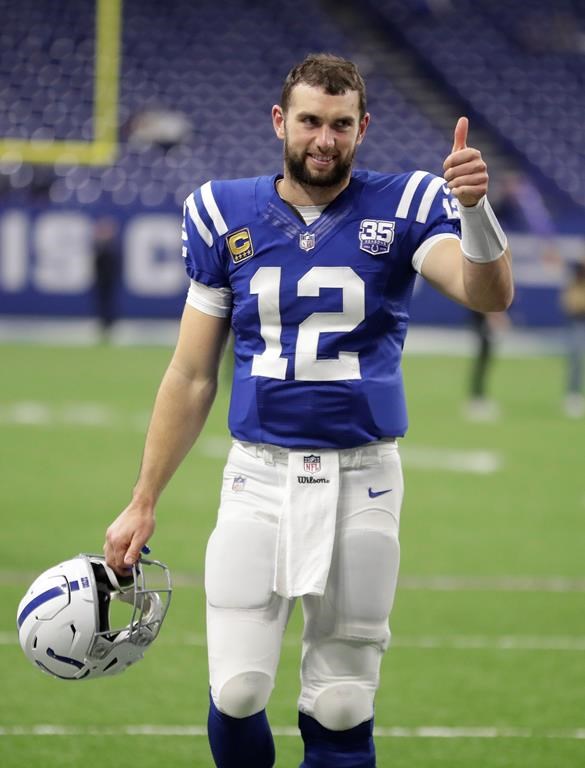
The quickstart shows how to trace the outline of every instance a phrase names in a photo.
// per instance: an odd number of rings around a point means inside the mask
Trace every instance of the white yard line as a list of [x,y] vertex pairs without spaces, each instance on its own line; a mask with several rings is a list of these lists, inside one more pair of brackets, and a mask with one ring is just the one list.
[[[449,650],[468,651],[479,650],[502,651],[585,652],[585,636],[547,636],[515,635],[489,636],[485,635],[405,636],[393,636],[391,644],[392,648],[419,650]],[[168,646],[206,647],[206,637],[202,634],[175,634],[163,632],[156,644]],[[17,631],[0,631],[0,646],[18,646]],[[288,647],[300,647],[301,637],[291,635],[285,636],[284,645]]]
[[[4,316],[0,317],[0,343],[31,342],[42,344],[72,346],[92,346],[101,341],[99,325],[92,319]],[[448,327],[411,324],[405,342],[405,355],[435,355],[461,357],[471,357],[474,353],[474,334],[466,326]],[[510,328],[498,338],[498,356],[519,358],[564,353],[564,338],[563,327],[545,328]],[[174,319],[162,320],[128,320],[118,321],[114,326],[111,341],[114,346],[172,346],[176,343],[179,321]],[[534,264],[526,266],[532,284],[535,276]],[[522,269],[521,265],[515,265],[515,272]],[[548,277],[546,283],[551,284]]]
[[[436,739],[542,739],[585,740],[585,728],[572,729],[544,730],[529,728],[490,726],[465,727],[460,726],[421,726],[417,727],[375,727],[374,735],[379,738]],[[207,736],[207,728],[202,725],[130,725],[113,727],[48,725],[40,724],[29,726],[18,726],[0,727],[0,737],[15,736],[33,737],[38,736],[62,736],[69,737],[96,736],[100,737],[111,736],[200,737]],[[272,727],[272,731],[275,736],[290,737],[298,737],[299,733],[297,727],[283,726]]]
[[[402,636],[398,635],[392,637],[391,648],[426,650],[442,650],[446,649],[466,651],[481,650],[508,651],[554,651],[581,652],[585,651],[585,636],[516,636],[510,635],[496,636],[449,635],[443,636]],[[190,634],[175,640],[170,636],[165,639],[161,636],[160,643],[205,647],[206,640],[204,635],[196,634]],[[300,645],[301,637],[285,636],[284,645],[290,647],[296,647]]]
[[129,410],[117,410],[103,403],[95,402],[67,402],[60,404],[53,404],[41,401],[30,401],[17,401],[0,405],[0,425],[7,426],[37,427],[100,428],[145,432],[150,415],[146,412],[133,412]]
[[512,592],[577,593],[585,592],[585,579],[571,578],[559,576],[481,576],[477,577],[465,576],[437,575],[433,576],[405,576],[399,578],[399,589],[417,591],[455,592],[466,591]]
[[[11,426],[38,427],[101,428],[145,432],[150,415],[145,412],[135,412],[115,409],[103,403],[89,402],[71,402],[56,405],[40,401],[17,401],[0,405],[0,425]],[[472,451],[410,445],[401,445],[401,455],[404,466],[417,469],[438,470],[462,473],[483,474],[492,474],[502,468],[502,456],[490,451]],[[228,436],[205,436],[194,446],[194,452],[210,458],[224,459],[227,455],[231,442]]]
[[510,635],[500,636],[478,636],[454,635],[452,636],[398,636],[393,638],[391,644],[393,648],[417,649],[489,650],[506,651],[558,651],[581,652],[585,651],[585,636],[514,636]]
[[[572,578],[557,576],[487,576],[475,577],[471,576],[431,575],[429,576],[402,576],[399,580],[399,589],[403,591],[460,592],[471,592],[550,593],[559,593],[564,594],[585,592],[585,579]],[[15,570],[0,570],[0,587],[20,586],[26,588],[39,574],[33,571],[13,569]],[[172,571],[172,575],[174,588],[203,588],[203,572]]]
[[484,451],[454,450],[442,448],[431,448],[412,445],[403,445],[399,448],[403,465],[408,468],[432,470],[441,470],[453,472],[479,474],[492,474],[501,469],[503,461],[500,455],[490,451]]

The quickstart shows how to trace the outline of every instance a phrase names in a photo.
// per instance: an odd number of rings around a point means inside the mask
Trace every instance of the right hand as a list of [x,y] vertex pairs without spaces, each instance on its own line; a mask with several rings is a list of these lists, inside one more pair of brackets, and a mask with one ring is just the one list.
[[474,206],[487,194],[488,180],[487,166],[483,159],[479,150],[467,146],[469,123],[468,118],[460,117],[455,127],[453,147],[451,153],[446,159],[443,166],[445,172],[444,177],[449,187],[461,206],[467,207]]
[[103,549],[107,565],[120,575],[127,575],[131,570],[133,565],[139,560],[142,548],[153,534],[155,527],[154,509],[150,506],[141,505],[132,501],[122,512],[107,529],[105,541]]

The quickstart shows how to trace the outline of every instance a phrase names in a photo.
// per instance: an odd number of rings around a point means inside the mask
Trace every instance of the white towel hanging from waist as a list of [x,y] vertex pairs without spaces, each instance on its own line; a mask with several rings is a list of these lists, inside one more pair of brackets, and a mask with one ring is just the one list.
[[325,589],[331,561],[335,535],[339,486],[339,453],[333,450],[318,452],[290,450],[288,459],[286,495],[279,524],[274,589],[280,595],[288,599],[307,594],[323,595]]

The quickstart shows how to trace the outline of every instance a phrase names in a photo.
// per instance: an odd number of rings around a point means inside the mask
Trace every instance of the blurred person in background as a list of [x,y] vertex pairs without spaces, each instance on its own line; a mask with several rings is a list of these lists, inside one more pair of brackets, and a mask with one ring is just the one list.
[[539,252],[535,254],[536,258],[544,262],[555,263],[560,259],[556,241],[557,232],[552,213],[545,199],[537,187],[527,175],[519,171],[506,171],[495,182],[493,191],[490,195],[493,205],[493,209],[506,233],[523,233],[537,235],[540,245]]
[[518,232],[528,232],[537,234],[547,242],[552,239],[555,233],[555,226],[548,206],[539,190],[527,175],[519,171],[505,171],[494,184],[493,196],[493,208],[497,213],[499,220],[505,224],[507,230]]
[[[551,213],[541,193],[527,175],[519,171],[506,171],[496,181],[491,196],[493,208],[500,223],[507,232],[528,233],[538,235],[541,249],[536,258],[545,262],[555,263],[559,258],[555,240],[556,231]],[[511,320],[507,313],[486,313],[471,311],[469,317],[473,340],[473,350],[469,374],[467,398],[463,410],[465,417],[471,421],[494,421],[500,416],[500,404],[489,394],[490,382],[496,356],[498,336],[510,328]]]
[[397,175],[353,170],[354,155],[370,124],[363,79],[352,62],[327,54],[311,55],[287,74],[279,104],[272,108],[273,129],[284,146],[284,170],[271,176],[208,182],[187,198],[184,209],[183,256],[191,282],[175,352],[158,391],[133,498],[107,530],[104,548],[108,565],[125,574],[155,530],[155,507],[162,491],[200,434],[215,396],[219,364],[231,326],[235,360],[229,420],[233,441],[224,472],[217,524],[208,541],[205,570],[210,697],[208,737],[217,768],[273,768],[276,751],[265,709],[274,686],[283,635],[296,600],[301,599],[304,615],[298,726],[305,746],[302,768],[375,768],[373,730],[374,704],[382,657],[391,640],[388,623],[397,584],[399,560],[398,528],[404,486],[397,440],[407,432],[407,417],[400,362],[416,273],[455,301],[481,312],[506,310],[513,296],[511,258],[505,236],[487,200],[487,169],[479,150],[467,146],[468,120],[461,117],[455,126],[453,149],[444,162],[444,179],[422,170]]
[[94,227],[93,253],[95,306],[101,337],[103,341],[109,340],[112,328],[117,316],[116,301],[118,288],[121,276],[121,253],[118,233],[119,229],[118,222],[112,217],[101,217],[96,220]]
[[561,304],[567,319],[567,367],[566,392],[564,405],[566,415],[571,418],[581,418],[585,416],[585,402],[583,372],[583,360],[585,356],[585,256],[579,261],[568,265],[568,280],[561,294]]
[[[527,176],[519,172],[507,172],[497,181],[493,202],[498,218],[507,231],[527,232],[538,236],[541,250],[536,256],[543,263],[562,269],[566,275],[566,283],[561,292],[561,305],[567,321],[566,338],[566,377],[564,405],[565,414],[571,418],[582,418],[585,414],[585,404],[583,374],[583,359],[585,352],[585,256],[580,260],[566,262],[557,248],[555,223],[542,194]],[[484,374],[492,358],[492,333],[487,320],[483,324],[483,330],[479,331],[478,353],[474,361],[474,371],[482,372],[482,354],[489,360],[483,368]],[[487,403],[485,414],[498,406],[494,403]],[[478,404],[475,410],[481,419],[482,405]],[[474,403],[470,400],[468,414],[474,411]],[[499,327],[505,326],[507,321],[496,320]],[[485,333],[485,341],[480,337]]]
[[470,316],[470,322],[474,337],[474,349],[469,379],[468,399],[465,408],[465,416],[472,421],[492,421],[497,419],[500,414],[499,404],[490,397],[489,390],[490,375],[492,371],[497,335],[509,327],[509,317],[507,313],[484,313],[471,311]]

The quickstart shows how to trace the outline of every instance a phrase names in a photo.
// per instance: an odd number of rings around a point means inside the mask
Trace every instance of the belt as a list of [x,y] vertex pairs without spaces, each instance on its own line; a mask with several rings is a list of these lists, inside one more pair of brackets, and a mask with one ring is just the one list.
[[[356,468],[379,465],[383,457],[397,450],[397,440],[393,436],[374,442],[352,448],[338,449],[340,468]],[[269,444],[252,443],[234,440],[234,445],[238,446],[251,455],[261,459],[267,464],[288,464],[289,449]],[[307,448],[307,455],[314,455],[335,450],[335,449],[323,449]]]

